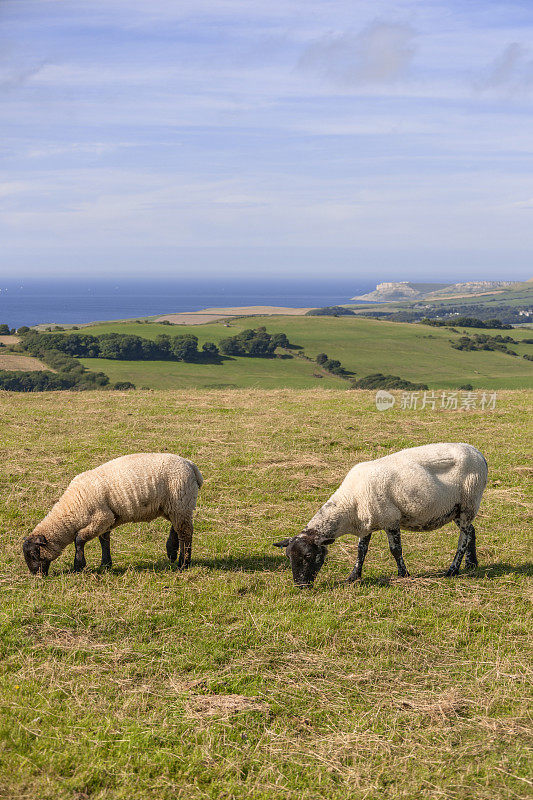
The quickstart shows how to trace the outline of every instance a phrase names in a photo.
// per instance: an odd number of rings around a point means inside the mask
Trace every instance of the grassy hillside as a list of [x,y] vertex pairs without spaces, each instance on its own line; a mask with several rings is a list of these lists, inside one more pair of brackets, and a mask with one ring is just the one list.
[[[206,341],[216,342],[245,328],[264,325],[269,333],[286,332],[292,342],[303,347],[306,354],[314,359],[319,352],[325,352],[359,377],[378,372],[395,374],[414,382],[425,382],[432,388],[453,388],[469,382],[476,388],[533,388],[533,362],[496,352],[484,351],[457,351],[450,346],[450,340],[458,339],[461,334],[446,329],[349,317],[255,317],[232,321],[230,329],[219,323],[189,326],[165,326],[158,324],[108,323],[83,329],[95,335],[106,332],[128,333],[153,338],[162,333],[173,335],[191,333],[198,337],[200,345]],[[283,388],[309,388],[318,385],[346,387],[346,382],[332,376],[315,378],[316,365],[296,357],[288,360],[236,358],[219,365],[200,365],[164,362],[123,362],[84,358],[83,363],[91,369],[105,371],[112,381],[131,380],[138,386],[161,388],[197,387],[230,384],[240,387]],[[531,330],[492,331],[482,333],[509,334],[518,340],[531,337]],[[520,355],[533,352],[533,345],[511,346]]]
[[[0,552],[3,598],[1,618],[0,797],[33,800],[163,800],[212,798],[314,800],[437,798],[517,800],[529,794],[527,692],[530,619],[531,528],[527,522],[527,489],[531,473],[527,429],[532,392],[500,392],[495,412],[375,411],[372,393],[268,391],[0,394],[3,453],[0,502],[4,544]],[[490,466],[490,481],[477,525],[480,568],[453,580],[438,576],[453,556],[458,535],[454,525],[428,535],[405,534],[404,555],[413,577],[399,581],[382,532],[373,537],[361,585],[343,584],[355,561],[356,542],[346,538],[333,547],[312,593],[295,590],[285,558],[271,543],[300,529],[355,462],[434,440],[469,441],[483,449]],[[167,522],[123,526],[112,534],[113,571],[99,575],[99,544],[87,545],[88,569],[82,574],[71,573],[72,547],[53,565],[48,580],[30,577],[22,558],[20,540],[45,513],[74,474],[128,451],[166,449],[194,458],[204,472],[191,571],[181,574],[167,564],[164,546]]]

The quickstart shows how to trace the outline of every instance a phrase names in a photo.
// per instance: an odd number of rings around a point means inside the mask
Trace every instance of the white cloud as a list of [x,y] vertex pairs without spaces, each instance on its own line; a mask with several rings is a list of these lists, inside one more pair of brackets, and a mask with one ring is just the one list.
[[339,34],[328,34],[311,43],[300,57],[298,64],[299,68],[310,71],[343,85],[354,86],[391,83],[404,76],[407,72],[414,54],[415,30],[408,25],[380,22],[374,22],[358,34],[347,32]]

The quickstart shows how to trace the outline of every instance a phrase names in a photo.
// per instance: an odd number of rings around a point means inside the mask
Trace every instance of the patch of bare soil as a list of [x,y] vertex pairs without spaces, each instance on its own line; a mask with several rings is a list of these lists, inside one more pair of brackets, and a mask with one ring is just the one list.
[[242,695],[231,694],[229,695],[197,695],[190,698],[188,705],[188,712],[193,716],[199,716],[203,717],[216,716],[228,717],[238,712],[251,710],[265,712],[269,710],[269,705],[258,698],[241,696]]

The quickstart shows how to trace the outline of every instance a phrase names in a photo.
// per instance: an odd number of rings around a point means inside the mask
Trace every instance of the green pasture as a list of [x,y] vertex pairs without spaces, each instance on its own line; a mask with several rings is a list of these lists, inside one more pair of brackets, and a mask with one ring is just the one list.
[[[4,543],[0,553],[0,797],[9,800],[375,800],[523,800],[531,796],[531,453],[531,391],[498,391],[495,411],[400,410],[377,412],[373,392],[275,390],[187,391],[0,393],[0,512]],[[295,589],[285,556],[271,543],[300,530],[355,463],[431,441],[467,441],[481,448],[489,463],[489,482],[476,524],[480,568],[452,579],[443,578],[458,543],[454,524],[429,534],[404,534],[404,556],[412,578],[399,579],[383,533],[374,533],[360,584],[343,583],[355,562],[356,540],[347,536],[333,546],[312,592]],[[20,544],[76,474],[129,451],[173,451],[193,459],[205,475],[196,515],[192,568],[184,574],[168,563],[165,551],[167,521],[126,525],[112,532],[113,569],[101,574],[99,542],[87,545],[85,572],[72,573],[73,547],[52,564],[47,580],[29,575]]]

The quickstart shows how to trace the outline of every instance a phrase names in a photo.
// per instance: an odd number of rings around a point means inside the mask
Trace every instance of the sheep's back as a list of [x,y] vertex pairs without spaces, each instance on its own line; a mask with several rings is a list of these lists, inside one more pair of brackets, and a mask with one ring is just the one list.
[[123,456],[108,462],[78,476],[72,482],[70,487],[84,494],[86,503],[99,507],[106,506],[114,513],[118,524],[128,521],[151,520],[189,494],[191,483],[197,488],[195,475],[190,462],[174,454],[160,453],[143,453]]
[[487,471],[485,460],[479,451],[467,444],[454,444],[441,443],[403,450],[385,457],[357,465],[350,471],[343,485],[345,492],[352,492],[357,501],[359,517],[369,526],[385,527],[408,526],[411,519],[415,528],[422,526],[438,527],[444,519],[452,518],[458,507],[476,513],[486,483]]

